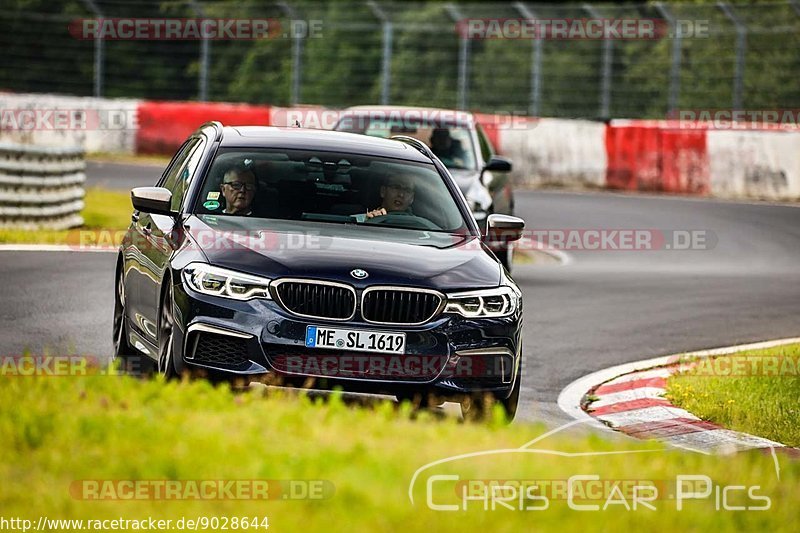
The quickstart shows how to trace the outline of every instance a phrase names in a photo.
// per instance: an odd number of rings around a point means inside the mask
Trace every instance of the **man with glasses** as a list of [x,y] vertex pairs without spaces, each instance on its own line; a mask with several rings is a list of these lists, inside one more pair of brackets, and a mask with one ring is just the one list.
[[381,185],[380,192],[382,201],[382,205],[378,208],[367,212],[367,218],[372,218],[389,214],[413,214],[411,211],[411,205],[414,200],[415,189],[413,176],[405,175],[399,175],[388,179],[385,185]]
[[225,214],[244,216],[248,216],[252,215],[252,210],[251,206],[255,196],[256,188],[256,179],[254,173],[250,170],[238,168],[234,168],[225,173],[220,187],[222,194],[225,199]]

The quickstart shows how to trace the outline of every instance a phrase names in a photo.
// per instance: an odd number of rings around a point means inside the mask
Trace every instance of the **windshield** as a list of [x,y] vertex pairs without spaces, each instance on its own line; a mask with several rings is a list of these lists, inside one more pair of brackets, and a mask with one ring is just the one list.
[[289,150],[223,149],[218,152],[205,180],[194,210],[195,214],[301,221],[322,224],[346,224],[395,228],[419,232],[467,232],[467,227],[455,201],[433,164],[418,163],[378,157],[328,152]]
[[335,130],[386,138],[398,135],[403,135],[413,137],[427,144],[444,165],[450,169],[457,169],[476,170],[476,160],[470,130],[465,126],[441,123],[437,124],[430,121],[413,121],[406,118],[357,116],[357,118],[345,117],[336,126]]

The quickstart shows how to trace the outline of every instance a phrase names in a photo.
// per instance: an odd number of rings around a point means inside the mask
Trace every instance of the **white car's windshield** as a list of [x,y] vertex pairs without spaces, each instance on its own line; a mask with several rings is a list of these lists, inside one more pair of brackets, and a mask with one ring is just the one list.
[[388,138],[397,135],[403,135],[413,137],[427,144],[444,165],[451,169],[457,169],[476,170],[476,160],[470,130],[461,124],[438,124],[427,121],[416,122],[407,119],[387,117],[358,117],[354,120],[347,116],[336,126],[335,130],[364,134],[377,137]]

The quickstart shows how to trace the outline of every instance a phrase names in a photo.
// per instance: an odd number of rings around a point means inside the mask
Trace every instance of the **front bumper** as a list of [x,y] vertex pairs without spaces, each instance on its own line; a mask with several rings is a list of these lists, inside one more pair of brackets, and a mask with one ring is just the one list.
[[[467,319],[457,315],[442,315],[422,326],[382,326],[353,319],[345,323],[296,317],[272,300],[261,299],[238,301],[201,294],[179,284],[174,287],[176,328],[182,333],[175,336],[175,364],[178,371],[209,373],[216,376],[260,380],[267,376],[270,381],[325,389],[339,386],[348,391],[394,394],[427,391],[443,395],[490,391],[498,397],[508,397],[521,363],[521,305],[514,315],[502,318]],[[402,355],[306,348],[305,339],[307,325],[406,333],[406,353]]]

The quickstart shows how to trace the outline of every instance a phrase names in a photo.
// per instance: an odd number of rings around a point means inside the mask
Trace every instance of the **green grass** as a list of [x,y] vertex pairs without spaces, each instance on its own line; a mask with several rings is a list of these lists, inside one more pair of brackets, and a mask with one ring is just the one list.
[[87,161],[109,163],[142,164],[147,164],[158,165],[162,167],[166,166],[171,159],[171,155],[139,154],[130,154],[107,152],[93,152],[86,155]]
[[85,207],[81,214],[84,219],[84,226],[76,229],[59,231],[50,230],[28,231],[9,229],[0,229],[0,243],[24,244],[78,244],[82,242],[90,244],[103,240],[105,244],[110,244],[109,239],[118,241],[121,235],[114,233],[124,231],[130,223],[132,208],[129,192],[114,191],[98,188],[87,188],[85,199]]
[[[800,446],[800,356],[800,343],[770,349],[749,351],[698,362],[698,366],[668,380],[668,397],[677,405],[706,420],[712,421],[725,427],[772,439],[790,446]],[[766,370],[753,372],[747,370],[755,366]]]
[[[467,458],[426,469],[414,485],[415,505],[408,498],[409,485],[416,470],[430,462],[459,454],[498,449],[516,449],[546,431],[541,425],[519,424],[506,427],[498,419],[482,424],[461,422],[453,417],[413,416],[407,405],[398,409],[392,402],[350,406],[336,394],[328,401],[267,389],[236,393],[201,382],[165,382],[117,376],[61,377],[0,377],[0,506],[2,517],[95,519],[118,518],[267,517],[273,531],[438,531],[623,530],[655,526],[656,530],[792,530],[795,526],[800,488],[800,464],[781,457],[779,481],[771,457],[758,454],[718,457],[664,450],[655,443],[609,442],[596,435],[557,435],[537,443],[533,448],[572,452],[641,451],[624,455],[572,456],[514,453]],[[433,474],[458,475],[460,480],[491,479],[565,480],[574,475],[596,474],[605,480],[649,480],[672,487],[678,475],[707,475],[718,485],[758,485],[757,494],[772,498],[769,511],[716,511],[714,497],[687,502],[681,512],[665,487],[654,511],[640,507],[635,511],[616,505],[605,511],[581,512],[570,509],[564,499],[552,499],[547,510],[484,510],[480,502],[470,502],[468,511],[434,511],[426,508],[426,480]],[[210,480],[327,480],[336,490],[324,500],[248,501],[224,499],[215,501],[135,500],[88,501],[72,498],[69,488],[75,480]],[[434,484],[435,503],[458,503],[451,482]],[[526,506],[537,506],[542,501],[524,500]],[[730,503],[749,504],[738,495]]]

